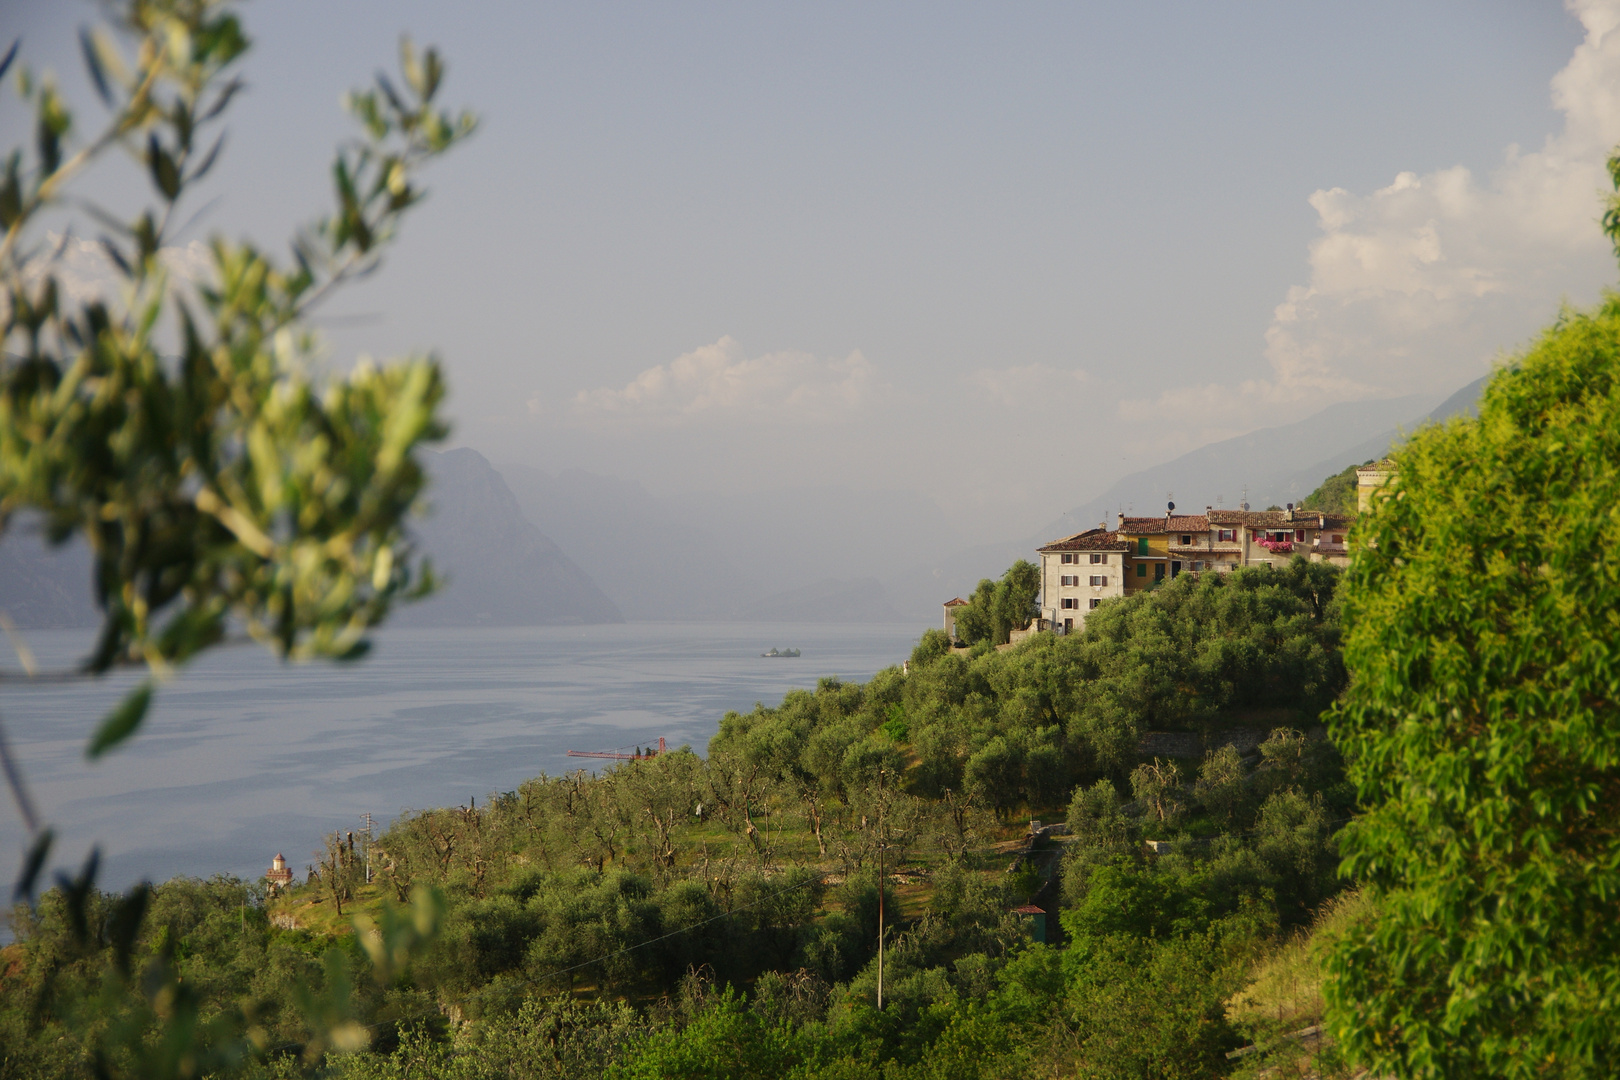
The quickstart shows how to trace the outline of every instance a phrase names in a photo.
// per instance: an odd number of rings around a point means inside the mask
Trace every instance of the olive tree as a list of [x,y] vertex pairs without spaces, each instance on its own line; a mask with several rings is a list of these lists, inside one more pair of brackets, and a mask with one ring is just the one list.
[[[1417,431],[1396,453],[1397,474],[1356,527],[1344,605],[1349,688],[1331,723],[1366,811],[1341,838],[1344,870],[1368,883],[1373,913],[1337,939],[1326,961],[1330,1027],[1347,1052],[1379,1076],[1607,1076],[1620,1052],[1620,921],[1614,917],[1620,870],[1620,562],[1620,295],[1611,294],[1592,311],[1565,310],[1528,350],[1499,369],[1485,390],[1477,417]],[[1620,184],[1620,157],[1610,166]]]
[[[333,291],[375,268],[407,211],[421,198],[418,170],[473,131],[473,118],[444,112],[435,103],[445,69],[436,53],[402,45],[402,75],[349,98],[360,134],[339,150],[332,171],[336,208],[296,235],[286,258],[216,234],[201,278],[177,280],[170,255],[182,207],[222,154],[224,117],[244,83],[235,70],[249,43],[232,5],[224,0],[120,0],[107,6],[108,23],[82,33],[84,60],[107,117],[85,132],[51,80],[34,78],[13,44],[0,60],[0,76],[15,67],[17,93],[34,117],[32,147],[13,149],[0,164],[0,531],[37,519],[52,544],[83,537],[92,554],[101,630],[89,657],[74,671],[25,673],[34,680],[94,677],[121,666],[142,666],[150,675],[97,729],[87,751],[94,758],[136,733],[158,683],[198,653],[238,635],[288,658],[357,659],[395,602],[430,590],[433,576],[412,546],[406,520],[425,485],[418,449],[443,435],[441,371],[431,356],[357,367],[344,377],[318,378],[311,370],[318,343],[305,319]],[[228,1068],[240,1052],[194,1025],[202,1004],[170,965],[137,974],[127,963],[149,893],[136,888],[105,923],[87,927],[94,947],[113,949],[108,988],[154,1004],[167,1036],[153,1041],[115,1024],[106,1037],[130,1036],[97,1070],[148,1075],[191,1075]],[[86,200],[72,184],[110,154],[131,155],[142,167],[143,209],[123,218]],[[33,841],[18,892],[29,896],[50,848],[17,765],[0,737],[0,765]],[[104,295],[70,296],[63,262],[88,228],[114,282]],[[310,1006],[333,1039],[363,1037],[336,998]],[[95,856],[63,896],[82,907],[93,894]]]
[[[211,239],[209,273],[187,288],[174,281],[166,256],[177,211],[222,152],[222,118],[243,81],[232,72],[249,43],[235,14],[222,0],[125,0],[111,25],[83,33],[84,56],[109,118],[84,138],[54,85],[19,69],[17,89],[36,115],[33,154],[12,150],[0,178],[0,530],[25,513],[38,517],[53,544],[82,535],[92,551],[102,631],[79,674],[98,675],[120,665],[141,665],[159,679],[238,628],[284,657],[356,658],[394,602],[432,585],[410,544],[405,519],[425,485],[417,448],[444,435],[440,366],[428,356],[373,366],[318,383],[308,369],[318,342],[302,320],[333,290],[375,267],[405,212],[421,197],[416,171],[473,130],[470,116],[452,117],[434,106],[444,67],[435,53],[403,48],[404,81],[350,96],[362,135],[339,151],[333,170],[337,208],[296,237],[286,260],[218,235]],[[62,284],[61,258],[79,222],[66,213],[83,204],[69,185],[103,156],[121,149],[144,163],[150,204],[126,221],[92,205],[89,216],[116,281],[115,295],[70,300]],[[152,695],[147,682],[95,732],[90,755],[103,753],[136,731]],[[33,829],[33,810],[18,788],[19,807]],[[64,229],[56,244],[41,234],[48,223]],[[17,59],[13,44],[0,73]]]
[[1008,643],[1010,631],[1024,629],[1039,615],[1040,569],[1034,564],[1020,558],[1012,564],[999,580],[982,579],[971,595],[966,606],[958,608],[955,617],[956,630],[963,643],[972,644],[984,641],[997,645]]

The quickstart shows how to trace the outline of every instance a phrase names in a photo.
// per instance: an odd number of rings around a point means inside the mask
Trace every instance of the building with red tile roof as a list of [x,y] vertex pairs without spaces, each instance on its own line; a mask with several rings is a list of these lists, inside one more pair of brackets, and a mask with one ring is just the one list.
[[1042,618],[1061,633],[1082,629],[1087,614],[1109,599],[1153,588],[1184,573],[1227,572],[1240,566],[1266,564],[1283,565],[1296,555],[1342,565],[1347,561],[1347,537],[1352,517],[1290,507],[1280,511],[1220,510],[1208,506],[1203,514],[1176,514],[1172,506],[1163,516],[1149,517],[1119,515],[1114,530],[1102,525],[1039,547],[1042,573]]

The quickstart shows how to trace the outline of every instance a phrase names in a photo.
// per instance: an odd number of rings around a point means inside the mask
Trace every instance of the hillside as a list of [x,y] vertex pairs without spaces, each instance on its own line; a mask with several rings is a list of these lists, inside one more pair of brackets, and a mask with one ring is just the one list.
[[[703,758],[682,747],[471,799],[463,806],[405,812],[377,836],[340,829],[276,897],[234,878],[161,883],[130,949],[137,970],[153,974],[176,940],[184,945],[183,980],[220,1019],[205,1037],[224,1046],[247,1026],[269,1053],[255,1078],[537,1080],[541,1077],[775,1077],[1078,1075],[1224,1077],[1233,1050],[1271,1035],[1273,1026],[1226,1012],[1254,966],[1339,892],[1332,837],[1352,798],[1331,745],[1304,734],[1345,683],[1336,645],[1335,569],[1296,563],[1179,580],[1108,606],[1072,636],[1041,635],[1009,651],[949,652],[938,630],[926,633],[904,669],[889,667],[861,685],[829,678],[771,705],[725,714]],[[55,993],[84,996],[118,957],[116,941],[74,942],[73,899],[51,898],[0,958],[0,1034],[8,1037],[9,1075],[67,1076],[102,1036],[35,1004]],[[336,1055],[321,1034],[330,1015],[371,1032]],[[1254,1014],[1275,1000],[1274,977],[1254,989]],[[119,927],[127,901],[96,893]],[[318,1016],[298,1003],[307,996],[340,1003]],[[158,1027],[143,1013],[127,1029],[138,1036]],[[1067,823],[1031,834],[1028,818]],[[251,1001],[248,1021],[229,1009]]]
[[[580,567],[524,515],[499,474],[476,450],[459,449],[441,453],[426,452],[424,460],[433,480],[429,493],[431,513],[415,527],[420,542],[433,558],[436,571],[448,579],[442,593],[422,603],[401,606],[395,624],[419,626],[516,625],[622,622],[621,611]],[[20,519],[0,540],[0,607],[20,628],[33,629],[91,627],[100,621],[93,600],[89,547],[79,540],[60,548],[47,548],[36,524]]]
[[88,545],[79,539],[55,549],[47,545],[36,521],[21,518],[13,522],[0,540],[0,609],[23,629],[53,629],[93,627],[99,623],[99,613],[92,599],[92,564]]
[[623,622],[623,614],[587,574],[523,514],[499,473],[476,451],[464,448],[425,457],[432,480],[429,515],[417,526],[422,545],[433,560],[436,571],[449,578],[441,594],[401,610],[397,622],[402,625],[429,626],[493,625],[498,626]]
[[635,481],[572,468],[554,474],[525,464],[508,463],[500,468],[524,513],[575,559],[629,618],[640,620],[712,620],[741,618],[767,621],[882,622],[927,615],[927,604],[895,604],[886,584],[915,557],[936,558],[959,543],[949,519],[936,503],[914,492],[792,487],[752,492],[694,492],[656,497]]
[[1036,533],[994,544],[976,545],[883,580],[895,605],[908,612],[926,608],[929,618],[938,618],[937,604],[954,595],[966,595],[981,578],[994,575],[1017,558],[1029,558],[1042,543],[1111,521],[1118,512],[1160,512],[1170,497],[1190,513],[1212,504],[1235,509],[1245,494],[1253,507],[1302,501],[1329,477],[1349,466],[1385,456],[1402,435],[1426,423],[1473,411],[1489,376],[1482,376],[1425,411],[1426,398],[1409,397],[1335,405],[1299,421],[1208,444],[1172,460],[1122,477],[1101,494],[1051,520]]

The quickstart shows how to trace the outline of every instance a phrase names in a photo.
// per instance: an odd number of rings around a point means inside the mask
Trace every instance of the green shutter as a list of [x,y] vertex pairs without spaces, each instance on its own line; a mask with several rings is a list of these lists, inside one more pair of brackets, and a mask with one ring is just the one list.
[[1149,540],[1145,536],[1138,539],[1138,555],[1149,555]]

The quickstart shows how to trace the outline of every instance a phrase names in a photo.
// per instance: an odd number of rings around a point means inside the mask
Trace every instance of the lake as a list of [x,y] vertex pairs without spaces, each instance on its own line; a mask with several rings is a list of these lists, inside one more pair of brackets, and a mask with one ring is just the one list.
[[[137,880],[225,873],[256,879],[279,850],[300,875],[327,832],[361,828],[360,815],[370,812],[382,828],[402,810],[460,804],[515,787],[542,772],[554,775],[603,762],[567,757],[565,751],[687,743],[701,754],[724,712],[778,703],[791,688],[812,688],[823,675],[859,682],[908,656],[922,625],[630,624],[606,626],[481,629],[391,629],[378,634],[371,655],[358,665],[282,665],[254,645],[215,650],[159,690],[140,734],[98,763],[86,763],[83,751],[92,729],[138,679],[132,675],[67,686],[7,686],[0,696],[0,714],[43,818],[57,830],[55,866],[77,865],[94,843],[102,846],[102,887],[123,887]],[[36,630],[25,637],[44,665],[63,667],[85,651],[88,633]],[[0,823],[5,882],[15,878],[26,836],[7,790]],[[800,659],[763,659],[758,655],[772,647],[802,649]]]

